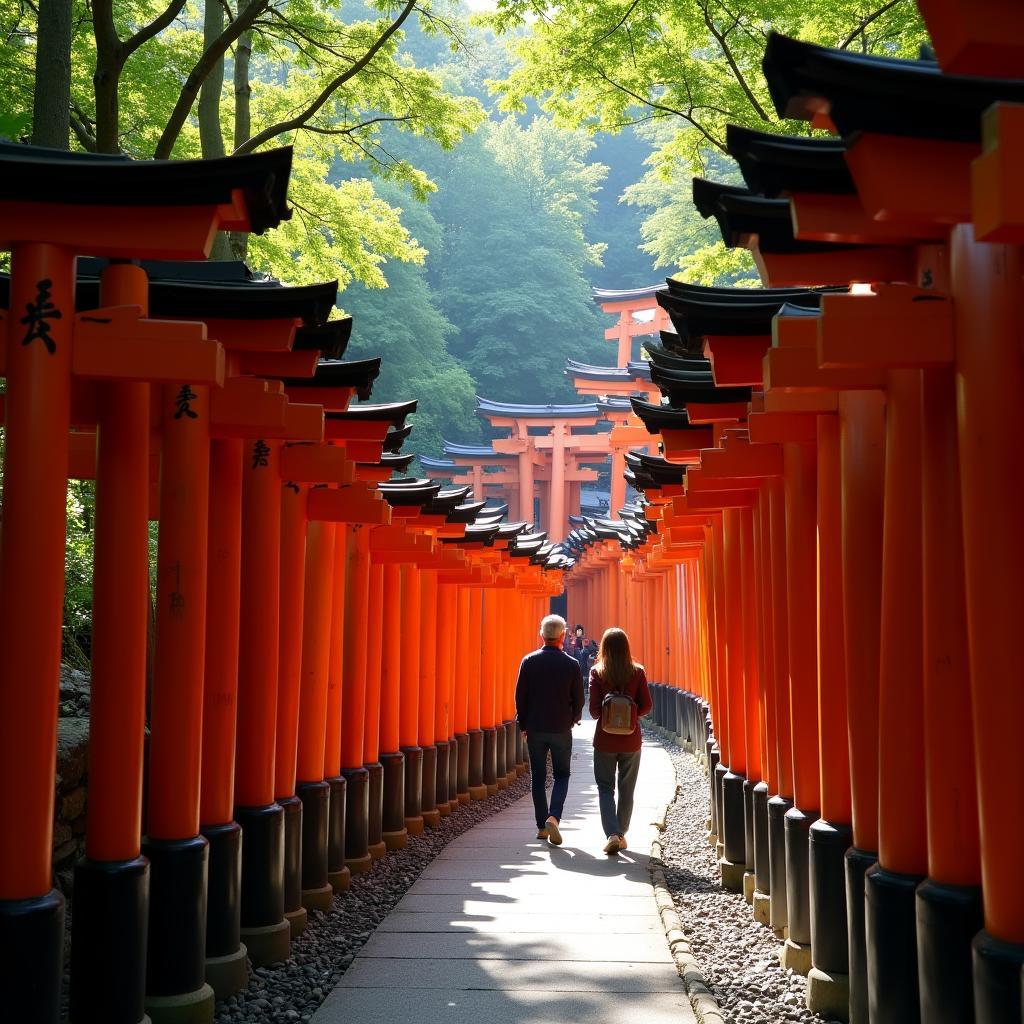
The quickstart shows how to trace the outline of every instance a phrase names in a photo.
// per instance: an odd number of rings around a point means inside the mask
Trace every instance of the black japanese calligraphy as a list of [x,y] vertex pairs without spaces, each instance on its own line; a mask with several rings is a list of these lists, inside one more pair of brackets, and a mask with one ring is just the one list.
[[52,280],[43,278],[37,284],[37,295],[35,303],[26,303],[27,314],[19,320],[27,329],[21,345],[26,346],[37,340],[42,341],[48,353],[52,356],[56,351],[56,344],[51,335],[50,319],[62,319],[62,312],[51,301]]

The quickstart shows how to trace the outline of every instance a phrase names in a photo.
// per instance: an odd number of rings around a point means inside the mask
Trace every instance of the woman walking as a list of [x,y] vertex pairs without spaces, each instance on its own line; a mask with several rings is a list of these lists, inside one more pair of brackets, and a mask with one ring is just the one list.
[[626,633],[618,628],[608,628],[602,637],[597,660],[590,673],[590,714],[597,721],[594,737],[594,766],[603,828],[608,839],[603,851],[611,856],[627,848],[626,834],[629,827],[633,806],[633,796],[640,763],[642,741],[639,720],[652,710],[652,702],[643,666],[633,662]]

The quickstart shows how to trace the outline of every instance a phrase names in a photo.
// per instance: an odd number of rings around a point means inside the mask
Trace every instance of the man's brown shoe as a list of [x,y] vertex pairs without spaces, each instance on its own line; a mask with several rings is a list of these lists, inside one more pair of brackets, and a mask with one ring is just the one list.
[[547,828],[542,828],[538,829],[536,838],[539,840],[544,840],[548,839],[549,835]]
[[620,848],[620,837],[617,835],[610,835],[602,851],[608,855],[614,855],[618,853]]
[[561,845],[562,839],[559,828],[559,822],[553,816],[549,816],[546,822],[549,842],[553,845]]

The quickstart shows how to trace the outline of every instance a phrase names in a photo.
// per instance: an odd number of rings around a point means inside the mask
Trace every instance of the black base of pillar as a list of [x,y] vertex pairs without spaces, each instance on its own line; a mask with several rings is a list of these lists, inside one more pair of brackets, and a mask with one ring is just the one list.
[[378,761],[365,764],[368,774],[367,782],[368,800],[368,822],[367,831],[368,851],[372,859],[378,859],[384,855],[386,848],[382,838],[383,824],[383,765]]
[[719,837],[724,847],[724,858],[731,863],[741,865],[745,864],[745,824],[743,791],[744,777],[727,770],[721,777],[721,819],[723,827]]
[[345,862],[347,802],[347,783],[344,776],[338,775],[326,780],[330,788],[328,828],[327,839],[327,879],[333,893],[345,891],[349,888],[351,873]]
[[364,767],[343,768],[342,773],[346,781],[345,861],[351,873],[360,873],[370,870],[371,858],[369,852],[369,789],[368,785],[369,771]]
[[849,825],[831,823],[818,819],[809,828],[810,929],[813,966],[828,975],[847,975],[849,968],[847,915],[846,908],[845,854],[852,842],[852,829]]
[[281,962],[288,958],[290,945],[290,925],[284,916],[284,812],[280,805],[275,802],[261,807],[235,807],[235,819],[242,827],[241,935],[253,963],[258,966]]
[[869,1024],[865,908],[865,877],[867,872],[877,861],[877,852],[851,847],[845,854],[846,901],[848,920],[849,994],[850,1024]]
[[708,760],[709,772],[708,777],[711,830],[712,834],[717,837],[721,834],[719,818],[719,802],[716,790],[717,770],[720,763],[720,750],[714,746],[709,746],[708,753]]
[[[300,799],[295,795],[277,800],[284,812],[284,913],[293,938],[305,931],[308,917],[302,902],[303,805]],[[215,893],[213,870],[213,850],[211,845],[210,897],[211,903]]]
[[787,887],[785,843],[785,819],[788,812],[792,807],[792,800],[775,794],[767,803],[770,886],[770,926],[779,937],[788,924]]
[[816,813],[807,813],[794,806],[785,815],[785,846],[787,889],[787,926],[789,930],[789,941],[804,946],[809,946],[811,941],[810,924],[809,834],[811,826],[818,817]]
[[[438,746],[431,744],[423,747],[422,764],[421,808],[424,824],[429,827],[437,827],[440,819],[436,798],[436,786],[438,751]],[[443,753],[447,756],[446,748]]]
[[436,745],[435,805],[442,817],[450,814],[452,810],[449,793],[449,783],[451,758],[451,741],[444,741]]
[[917,1024],[920,1020],[917,953],[915,891],[922,878],[887,871],[876,863],[867,872],[865,878],[865,922],[869,1016],[872,1024]]
[[0,990],[3,994],[5,1014],[9,1014],[12,1021],[24,1021],[30,1024],[57,1024],[60,1018],[60,1002],[64,938],[65,902],[63,895],[54,888],[43,896],[20,900],[0,900],[0,947],[5,953],[0,959]]
[[507,760],[506,756],[507,744],[506,739],[508,728],[506,723],[501,723],[496,728],[496,778],[499,788],[505,788],[508,782],[507,777]]
[[[149,862],[139,857],[128,861],[100,862],[86,859],[76,863],[74,871],[74,940],[71,959],[70,1018],[74,1023],[97,1021],[113,1024],[140,1024],[145,1014],[146,935],[149,895]],[[12,953],[18,959],[19,946],[9,941],[3,925],[4,903],[0,903],[0,945],[5,962]],[[19,1006],[18,994],[25,983],[24,977],[13,980],[5,979],[2,998],[7,1012],[7,997],[12,994]],[[25,1015],[12,1007],[10,1021],[35,1020],[31,1012]],[[59,993],[60,950],[58,945],[58,973],[55,988]],[[6,962],[0,972],[5,973]]]
[[[203,826],[200,833],[208,842],[208,868],[205,955],[207,959],[226,957],[238,952],[240,944],[241,845],[243,832],[236,821],[222,824]],[[76,870],[75,926],[76,944],[78,940],[80,915],[78,898],[77,875],[80,866]]]
[[404,847],[407,841],[407,831],[405,825],[405,758],[402,752],[381,753],[380,759],[383,766],[383,840],[389,851]]
[[922,1020],[932,1024],[972,1024],[974,1017],[972,958],[972,940],[983,926],[982,900],[980,887],[950,885],[927,879],[916,889],[917,953],[921,1011]]
[[462,803],[469,802],[470,768],[470,737],[468,733],[460,733],[456,735],[457,749],[457,762],[456,785],[457,798]]
[[479,799],[486,791],[483,779],[484,765],[484,732],[479,729],[470,729],[469,734],[469,757],[468,786],[470,795]]
[[506,723],[505,736],[505,758],[506,772],[510,780],[515,777],[516,771],[516,724],[513,720]]
[[208,842],[202,835],[180,840],[143,840],[143,853],[150,861],[150,897],[146,959],[146,996],[159,998],[187,997],[206,989],[212,1005],[213,993],[205,981],[205,937],[208,867]]
[[448,767],[448,803],[453,812],[459,804],[458,787],[460,756],[460,745],[453,736],[448,742],[448,752],[449,756]]
[[754,841],[754,865],[756,890],[765,894],[770,894],[771,886],[768,827],[768,800],[769,792],[767,783],[761,781],[753,788]]
[[723,781],[729,773],[728,767],[720,759],[715,767],[710,779],[711,790],[714,803],[714,818],[717,823],[716,832],[719,844],[724,844],[724,837],[725,825],[723,809]]
[[973,974],[975,1018],[978,1024],[1018,1024],[1024,1015],[1022,1008],[1022,988],[1021,975],[1024,962],[1024,944],[1008,943],[994,937],[986,931],[980,931],[973,940]]
[[423,749],[418,746],[402,746],[401,751],[405,758],[404,811],[404,826],[409,834],[421,834],[424,827],[422,813],[423,769]]
[[206,932],[206,979],[217,999],[225,999],[245,989],[249,982],[248,951],[240,939],[241,863],[242,831],[236,821],[220,825],[202,826],[201,833],[208,841],[208,868]]
[[482,775],[482,782],[488,789],[489,795],[493,795],[497,790],[497,728],[493,726],[483,728]]
[[302,805],[301,864],[301,903],[308,909],[324,910],[329,908],[332,895],[328,879],[328,836],[330,805],[330,785],[325,781],[299,783],[296,787],[296,795]]
[[755,867],[754,833],[755,835],[753,798],[755,783],[748,779],[744,779],[743,786],[744,826],[744,864],[747,872],[753,872]]

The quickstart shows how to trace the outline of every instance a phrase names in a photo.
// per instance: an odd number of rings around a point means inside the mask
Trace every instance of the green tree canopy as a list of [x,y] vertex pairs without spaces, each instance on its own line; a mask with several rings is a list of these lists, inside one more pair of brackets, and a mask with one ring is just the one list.
[[807,125],[782,122],[776,115],[760,68],[768,35],[772,30],[822,44],[912,57],[927,36],[913,0],[654,0],[498,0],[495,11],[479,19],[497,33],[517,33],[511,48],[520,62],[507,74],[490,82],[506,109],[523,111],[529,98],[537,98],[560,126],[607,132],[638,124],[652,125],[656,147],[643,182],[626,192],[630,201],[652,209],[645,227],[647,247],[661,266],[686,265],[692,277],[742,273],[742,264],[722,253],[720,243],[704,246],[699,225],[676,198],[688,199],[690,174],[706,172],[711,160],[725,151],[725,127],[730,122],[762,130],[807,132]]

